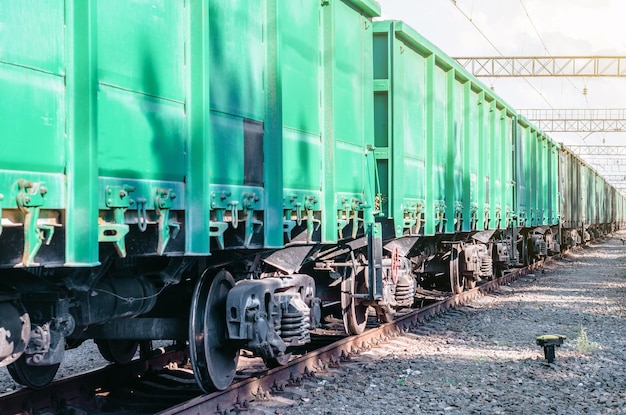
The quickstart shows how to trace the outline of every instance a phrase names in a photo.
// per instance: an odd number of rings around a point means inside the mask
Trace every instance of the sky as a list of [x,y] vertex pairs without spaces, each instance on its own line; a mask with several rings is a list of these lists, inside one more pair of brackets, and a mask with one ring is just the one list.
[[[457,57],[536,56],[626,56],[626,1],[621,0],[378,0],[382,10],[382,18],[402,20],[450,56]],[[482,82],[491,87],[499,96],[516,109],[539,109],[546,108],[561,109],[578,108],[587,109],[626,108],[626,78],[570,77],[536,77],[532,78],[480,78]],[[626,133],[562,133],[552,132],[548,134],[556,141],[573,145],[626,145]],[[586,87],[587,94],[582,93]]]

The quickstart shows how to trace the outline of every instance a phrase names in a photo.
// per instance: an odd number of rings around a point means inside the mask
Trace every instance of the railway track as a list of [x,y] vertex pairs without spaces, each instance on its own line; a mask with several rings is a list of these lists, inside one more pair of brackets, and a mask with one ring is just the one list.
[[415,328],[436,315],[468,303],[480,296],[525,275],[542,265],[542,260],[527,267],[514,270],[497,279],[486,282],[471,290],[447,297],[397,317],[394,321],[370,328],[358,336],[325,335],[316,337],[315,348],[303,350],[285,366],[267,370],[262,361],[242,356],[235,380],[227,390],[205,394],[197,387],[186,350],[160,349],[144,360],[137,360],[126,366],[114,365],[57,381],[44,390],[35,391],[26,389],[0,396],[0,415],[71,414],[157,414],[164,415],[205,413],[210,414],[227,414],[250,410],[254,406],[259,413],[268,412],[263,402],[280,400],[282,395],[287,397],[289,386],[300,386],[305,379],[315,377],[315,373],[326,372],[340,366],[364,351],[392,340],[402,333]]

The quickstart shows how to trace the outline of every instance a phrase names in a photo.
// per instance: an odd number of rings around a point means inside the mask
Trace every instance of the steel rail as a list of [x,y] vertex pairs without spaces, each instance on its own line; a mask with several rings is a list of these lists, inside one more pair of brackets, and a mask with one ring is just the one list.
[[128,379],[135,378],[142,375],[151,369],[157,369],[175,361],[184,361],[187,357],[187,350],[156,349],[148,360],[135,360],[127,365],[109,365],[55,381],[49,386],[41,390],[33,390],[29,388],[24,388],[14,392],[0,395],[0,414],[4,415],[40,413],[43,409],[47,413],[62,413],[66,406],[90,406],[89,400],[93,398],[93,392],[105,385],[112,387],[126,383]]
[[[371,344],[380,344],[447,310],[466,304],[478,297],[496,290],[502,285],[508,284],[514,280],[524,276],[544,264],[547,260],[542,260],[523,268],[516,269],[499,278],[487,282],[471,290],[466,291],[413,311],[390,322],[367,330],[361,334],[348,337],[294,359],[285,366],[270,370],[257,377],[250,378],[234,383],[228,389],[201,396],[158,413],[158,415],[188,415],[201,413],[224,414],[245,410],[250,407],[253,402],[266,400],[270,394],[282,391],[292,385],[300,385],[303,378],[314,376],[316,370],[335,366],[344,361],[349,360],[351,356],[369,348]],[[546,259],[550,261],[561,256],[557,255]]]
[[[392,322],[368,329],[360,335],[349,336],[295,358],[285,366],[253,373],[252,377],[236,382],[225,390],[199,396],[161,411],[160,415],[209,413],[214,414],[224,414],[245,410],[255,402],[266,401],[273,393],[279,393],[290,386],[299,386],[306,377],[314,377],[316,372],[339,366],[343,362],[375,345],[382,344],[415,327],[446,310],[466,304],[485,293],[493,291],[544,264],[543,260],[524,268],[515,269],[501,277],[484,283],[473,289],[446,298],[398,317]],[[129,380],[140,377],[150,370],[158,370],[172,362],[185,362],[189,356],[187,350],[175,350],[156,350],[149,360],[137,360],[128,365],[111,365],[57,381],[43,390],[35,391],[27,388],[0,396],[0,415],[29,414],[44,410],[48,413],[62,413],[68,407],[80,407],[84,410],[92,406],[94,393],[104,387],[113,388],[126,384]],[[548,261],[559,256],[547,258]]]

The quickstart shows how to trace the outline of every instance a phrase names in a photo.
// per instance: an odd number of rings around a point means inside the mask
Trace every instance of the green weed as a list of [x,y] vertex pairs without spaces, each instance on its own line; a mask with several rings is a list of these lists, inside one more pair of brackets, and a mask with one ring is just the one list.
[[594,351],[599,348],[599,344],[595,342],[590,341],[586,332],[582,326],[578,332],[578,336],[575,341],[575,349],[578,353],[583,354],[588,354]]

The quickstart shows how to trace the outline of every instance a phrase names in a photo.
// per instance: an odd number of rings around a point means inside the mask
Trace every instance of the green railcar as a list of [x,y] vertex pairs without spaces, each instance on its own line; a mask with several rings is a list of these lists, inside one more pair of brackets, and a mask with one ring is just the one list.
[[284,2],[286,16],[281,19],[281,56],[283,124],[283,204],[285,211],[285,242],[314,240],[326,243],[332,243],[356,233],[364,220],[371,222],[371,211],[374,200],[373,189],[373,155],[367,152],[373,144],[372,100],[372,81],[372,17],[377,16],[380,10],[376,1],[334,1],[321,6],[316,2]]
[[371,18],[380,11],[375,1],[348,1],[322,5],[315,2],[178,2],[47,2],[42,6],[25,2],[6,6],[3,70],[2,124],[7,143],[1,156],[5,215],[14,219],[4,227],[21,225],[17,195],[42,193],[32,224],[48,219],[44,231],[32,225],[27,240],[43,232],[50,247],[30,244],[21,261],[15,261],[15,254],[2,258],[5,266],[55,262],[69,266],[96,266],[109,246],[122,255],[203,255],[222,249],[279,247],[296,236],[292,229],[310,214],[308,236],[321,225],[318,240],[335,242],[349,224],[362,222],[365,206],[371,206],[372,161],[363,156],[372,143],[371,110]]
[[526,264],[548,255],[560,252],[561,236],[559,225],[561,220],[561,207],[558,194],[559,184],[559,172],[558,167],[560,146],[522,117],[518,116],[514,139],[514,186],[516,221],[517,246],[519,253],[519,263]]
[[518,213],[518,226],[523,227],[552,226],[559,223],[558,182],[558,154],[560,146],[526,120],[518,116],[515,151],[516,173],[515,183],[518,205],[516,209]]
[[582,160],[564,145],[560,153],[559,167],[560,171],[560,193],[563,207],[562,222],[564,243],[568,246],[583,243],[624,227],[624,196],[613,187],[588,164]]
[[[320,305],[312,276],[293,273],[315,243],[331,244],[373,233],[374,175],[372,112],[372,17],[379,15],[380,6],[373,0],[313,1],[247,1],[187,0],[119,1],[71,0],[14,2],[2,0],[0,22],[0,130],[4,141],[0,159],[0,285],[0,307],[4,329],[23,334],[17,342],[0,339],[0,365],[9,365],[16,381],[40,388],[54,377],[67,343],[78,344],[93,337],[105,357],[122,363],[131,358],[140,340],[155,338],[147,327],[162,327],[169,339],[188,340],[197,381],[204,390],[226,387],[234,374],[238,349],[242,344],[273,366],[288,360],[287,347],[309,342],[309,330],[319,324]],[[303,320],[298,329],[275,334],[283,314]],[[218,324],[226,338],[203,340],[207,324]],[[255,297],[265,299],[254,320],[246,309]],[[208,309],[215,303],[229,302],[229,318]],[[285,255],[270,256],[285,245],[300,245]],[[30,342],[47,341],[45,348],[34,350]]]
[[[384,225],[387,252],[397,251],[411,257],[420,284],[448,287],[458,292],[482,279],[501,273],[508,267],[526,264],[559,252],[563,243],[570,244],[565,235],[577,228],[576,235],[584,237],[585,227],[568,228],[572,210],[582,210],[594,230],[593,238],[605,234],[610,227],[601,224],[611,223],[606,205],[611,202],[606,182],[584,170],[564,167],[561,146],[532,124],[452,59],[405,24],[397,21],[379,21],[374,24],[374,107],[377,185],[377,220]],[[585,200],[561,203],[563,183],[580,183]]]
[[381,203],[380,215],[393,221],[396,238],[402,235],[431,235],[507,228],[513,217],[512,182],[512,163],[514,111],[458,64],[404,23],[383,21],[375,23],[375,91],[376,151]]
[[[520,216],[524,217],[529,191],[524,177],[532,175],[531,168],[538,168],[525,160],[538,153],[547,163],[552,159],[534,147],[532,154],[525,154],[526,145],[535,144],[530,138],[518,136],[525,131],[513,109],[452,59],[402,22],[383,21],[375,23],[374,50],[375,119],[378,192],[382,201],[378,214],[380,222],[392,224],[394,241],[388,247],[399,246],[404,253],[412,252],[423,285],[447,285],[455,291],[461,291],[464,286],[471,287],[482,278],[488,278],[519,261],[517,241]],[[537,182],[546,187],[545,194],[556,187],[556,176],[551,172]],[[533,200],[533,208],[553,202],[546,197]],[[545,207],[546,212],[554,210],[551,204]]]

